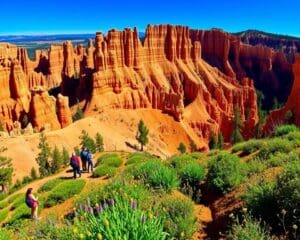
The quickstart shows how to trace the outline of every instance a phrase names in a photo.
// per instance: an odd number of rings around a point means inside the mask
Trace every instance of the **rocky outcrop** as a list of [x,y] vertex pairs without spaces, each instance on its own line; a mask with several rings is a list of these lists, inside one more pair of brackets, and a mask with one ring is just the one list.
[[57,116],[61,126],[61,128],[63,128],[71,124],[72,122],[72,115],[69,106],[69,101],[68,97],[62,96],[64,95],[59,94],[56,101],[57,111]]
[[[300,126],[300,107],[299,109],[300,96],[300,54],[295,55],[295,63],[293,64],[294,82],[291,93],[285,106],[282,108],[271,112],[269,117],[265,126],[265,133],[269,133],[272,132],[275,127],[283,123],[288,122],[293,122],[297,125]],[[289,117],[291,119],[287,119],[288,117],[288,112],[290,112]]]

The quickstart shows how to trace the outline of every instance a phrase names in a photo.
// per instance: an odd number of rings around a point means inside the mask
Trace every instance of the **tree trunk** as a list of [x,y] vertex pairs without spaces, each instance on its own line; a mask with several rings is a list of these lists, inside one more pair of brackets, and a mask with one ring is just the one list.
[[141,144],[141,151],[143,151],[143,144]]

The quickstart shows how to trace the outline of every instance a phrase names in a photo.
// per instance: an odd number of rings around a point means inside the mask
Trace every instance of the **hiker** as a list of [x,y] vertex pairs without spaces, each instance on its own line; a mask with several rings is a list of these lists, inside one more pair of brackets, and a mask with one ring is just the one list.
[[84,147],[83,146],[80,154],[80,156],[82,163],[82,169],[83,171],[87,171],[87,157],[88,153],[86,148]]
[[38,198],[34,196],[32,192],[33,192],[33,188],[28,188],[27,192],[26,190],[25,202],[28,207],[31,208],[31,218],[35,220],[39,220],[41,218],[39,217],[38,216]]
[[77,156],[75,152],[74,153],[73,151],[72,156],[70,160],[70,164],[73,169],[74,176],[73,177],[75,180],[77,176],[78,173],[80,178],[81,177],[80,166],[80,160],[78,156]]
[[91,167],[91,172],[93,172],[93,166],[94,168],[93,163],[93,156],[90,149],[88,149],[87,159],[88,165],[88,170],[87,168],[89,174],[89,170]]

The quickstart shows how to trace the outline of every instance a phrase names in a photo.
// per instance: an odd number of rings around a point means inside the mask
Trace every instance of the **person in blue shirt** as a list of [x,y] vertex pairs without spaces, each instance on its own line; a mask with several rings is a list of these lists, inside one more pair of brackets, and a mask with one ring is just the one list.
[[90,168],[92,173],[93,171],[93,166],[94,168],[93,160],[93,156],[91,150],[88,149],[87,152],[88,152],[87,157],[88,168],[87,169],[88,173],[89,173]]

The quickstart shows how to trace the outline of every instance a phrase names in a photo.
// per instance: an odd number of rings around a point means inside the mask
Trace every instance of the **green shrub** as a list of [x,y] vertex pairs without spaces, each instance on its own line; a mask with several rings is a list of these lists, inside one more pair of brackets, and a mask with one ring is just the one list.
[[5,200],[4,200],[0,202],[0,210],[5,208],[10,204]]
[[199,152],[192,152],[194,153],[190,153],[189,155],[196,160],[201,160],[199,159],[203,158],[204,154],[203,156],[203,153]]
[[122,165],[123,161],[117,154],[106,154],[98,158],[98,163],[112,167],[120,167]]
[[81,179],[77,180],[72,180],[64,182],[55,187],[52,191],[47,198],[45,202],[45,207],[51,207],[57,204],[59,204],[72,197],[76,194],[79,194],[82,190],[85,185],[85,180]]
[[13,202],[11,207],[10,210],[13,210],[17,208],[25,202],[25,194],[23,194],[21,195],[16,198],[15,199]]
[[274,194],[274,183],[270,182],[261,182],[251,186],[250,185],[243,196],[246,206],[253,215],[254,217],[259,218],[260,218],[270,224],[274,224],[275,218],[276,220],[277,207]]
[[178,179],[175,171],[162,164],[162,162],[157,160],[153,160],[151,161],[147,161],[147,162],[136,165],[135,167],[131,169],[131,173],[135,178],[136,179],[142,180],[151,187],[155,189],[160,189],[164,190],[168,192],[177,187],[178,185]]
[[31,210],[24,202],[23,204],[16,208],[7,222],[9,224],[13,224],[19,220],[22,219],[27,219],[31,217]]
[[297,126],[293,125],[284,125],[277,127],[275,131],[275,136],[282,136],[288,134],[292,132],[296,132],[300,130],[299,129]]
[[12,239],[12,237],[9,231],[5,228],[0,228],[0,240],[5,240]]
[[179,171],[185,166],[190,163],[192,163],[196,162],[196,159],[192,156],[188,154],[180,154],[182,155],[177,155],[172,157],[170,160],[171,165],[178,171]]
[[163,212],[163,217],[164,221],[165,229],[170,235],[170,237],[174,237],[176,239],[190,239],[195,231],[196,229],[196,220],[194,214],[194,207],[193,203],[190,199],[176,196],[168,196],[163,198],[162,198],[160,202],[160,206]]
[[235,155],[230,154],[226,153],[222,153],[217,156],[210,159],[208,163],[208,167],[207,182],[209,187],[214,190],[223,193],[230,191],[235,187],[239,185],[243,180],[245,176],[246,171],[245,164],[241,162],[239,158]]
[[232,152],[235,153],[241,150],[243,155],[248,155],[257,151],[261,149],[264,144],[264,140],[252,139],[246,142],[243,142],[235,144],[232,149]]
[[261,173],[263,171],[267,168],[267,165],[265,161],[261,160],[261,158],[257,157],[255,157],[250,160],[246,162],[247,172],[248,175],[250,176],[254,174]]
[[16,198],[19,198],[21,196],[25,197],[25,194],[23,193],[20,193],[12,195],[7,199],[7,201],[9,204],[14,202]]
[[43,184],[38,190],[38,192],[46,192],[50,191],[55,187],[64,181],[62,180],[64,179],[56,178],[54,179],[52,179]]
[[151,158],[152,157],[148,154],[142,153],[133,153],[129,155],[127,161],[126,160],[126,165],[128,165],[140,163],[145,161]]
[[235,144],[234,144],[231,150],[233,152],[231,153],[236,153],[237,152],[242,151],[243,148],[245,144],[245,142],[240,142]]
[[286,135],[283,136],[283,138],[288,140],[292,142],[297,146],[299,147],[300,145],[300,131],[296,131],[298,132],[291,132]]
[[272,167],[281,166],[287,163],[299,161],[299,153],[295,151],[293,151],[287,154],[285,153],[278,153],[274,155],[270,156],[270,157],[267,162],[268,167]]
[[267,141],[266,142],[261,149],[259,153],[259,156],[265,159],[268,159],[270,156],[280,152],[283,153],[287,153],[291,152],[294,148],[294,144],[291,142],[285,139],[279,138],[275,138]]
[[115,167],[104,164],[104,165],[99,166],[94,169],[93,176],[95,178],[104,176],[108,178],[114,177],[116,173],[116,169]]
[[154,213],[150,210],[146,212],[141,210],[135,199],[131,199],[118,193],[115,193],[114,198],[109,199],[105,199],[101,205],[97,205],[95,209],[87,207],[86,211],[79,211],[79,216],[81,216],[82,220],[74,222],[79,232],[90,237],[84,239],[124,239],[137,240],[141,239],[154,240],[163,240],[167,239],[167,233],[163,231],[163,224],[159,217],[154,215]]
[[234,224],[231,227],[231,229],[229,233],[225,239],[232,240],[271,240],[271,238],[268,230],[266,230],[261,221],[258,221],[252,218],[252,217],[248,215],[244,217],[244,218],[240,223],[237,219]]
[[200,181],[204,179],[205,175],[205,171],[203,167],[198,163],[190,163],[183,167],[179,173],[180,181],[181,179],[181,184],[187,184],[193,186],[199,185]]
[[6,219],[8,215],[9,211],[8,209],[4,209],[6,210],[1,210],[0,213],[0,223]]

